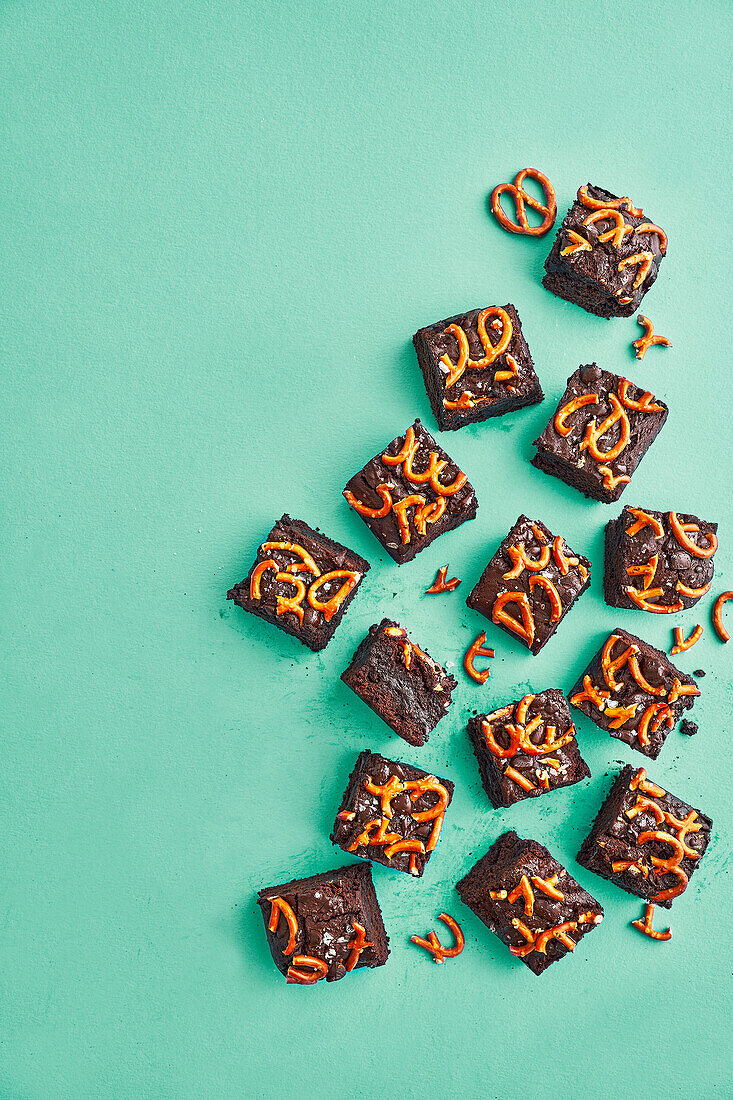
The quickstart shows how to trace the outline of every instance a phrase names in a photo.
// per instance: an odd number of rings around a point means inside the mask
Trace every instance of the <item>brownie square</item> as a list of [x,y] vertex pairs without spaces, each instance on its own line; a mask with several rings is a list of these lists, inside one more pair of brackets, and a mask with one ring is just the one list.
[[509,303],[502,307],[493,306],[464,313],[422,328],[412,337],[432,408],[441,430],[452,430],[540,402],[543,394],[515,307]]
[[589,586],[591,562],[586,558],[576,554],[566,546],[561,536],[554,536],[545,525],[521,515],[486,567],[480,579],[466,600],[468,606],[482,614],[520,640],[533,654],[537,654],[555,632],[559,624],[580,595]]
[[611,606],[643,610],[653,613],[673,613],[693,607],[710,589],[714,573],[713,557],[717,548],[717,524],[704,521],[693,515],[625,507],[618,519],[607,523],[605,534],[605,559],[604,592],[606,602]]
[[641,639],[616,627],[576,684],[570,696],[570,703],[610,734],[652,759],[658,756],[669,731],[685,710],[693,706],[694,700],[700,693],[693,678],[676,668],[666,655]]
[[468,731],[478,763],[483,785],[494,808],[507,807],[526,798],[537,797],[550,791],[576,783],[590,775],[590,771],[578,748],[575,729],[567,702],[559,689],[548,689],[536,695],[526,695],[520,700],[486,714],[475,716],[469,720]]
[[343,494],[350,505],[360,515],[387,552],[399,564],[410,561],[440,535],[475,517],[478,506],[474,489],[464,474],[417,419],[404,435],[397,437],[348,482]]
[[419,746],[427,742],[429,734],[448,711],[456,681],[420,647],[408,637],[406,630],[396,622],[386,618],[371,627],[356,651],[350,665],[340,678],[399,735],[412,745]]
[[667,237],[663,230],[625,197],[621,198],[601,188],[587,184],[579,189],[576,200],[566,214],[545,264],[546,273],[542,284],[554,294],[602,317],[631,316],[639,307],[644,296],[654,282],[667,247]]
[[271,953],[276,966],[286,977],[289,984],[312,984],[325,977],[327,981],[336,981],[355,968],[383,966],[389,954],[388,941],[368,864],[355,864],[259,891],[258,897]]
[[509,948],[511,953],[522,960],[536,975],[575,949],[580,939],[603,920],[603,907],[577,883],[547,849],[532,839],[521,839],[513,830],[503,834],[456,886],[462,900]]
[[647,391],[642,391],[627,379],[603,370],[594,363],[579,367],[568,379],[567,387],[554,416],[540,436],[534,442],[537,452],[531,463],[536,467],[559,478],[589,497],[607,503],[619,499],[639,463],[666,421],[669,408]]
[[365,750],[359,756],[346,788],[330,839],[346,852],[416,876],[421,877],[439,838],[446,810],[452,799],[454,785],[450,780],[437,777],[405,763],[390,760]]
[[655,904],[670,908],[674,898],[684,892],[710,841],[713,820],[647,779],[645,770],[626,765],[617,777],[578,855],[578,863],[625,890]]
[[227,596],[245,610],[262,618],[297,638],[313,651],[323,650],[333,636],[370,565],[361,556],[300,521],[283,514],[258,550],[256,559],[246,578],[227,592]]

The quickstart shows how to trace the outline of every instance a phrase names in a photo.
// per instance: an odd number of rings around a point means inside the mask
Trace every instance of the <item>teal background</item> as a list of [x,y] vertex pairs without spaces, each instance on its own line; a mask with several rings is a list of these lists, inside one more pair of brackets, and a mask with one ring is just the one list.
[[[576,365],[591,360],[630,376],[669,401],[671,416],[622,500],[720,520],[715,589],[731,587],[730,53],[733,10],[727,2],[508,2],[240,3],[5,0],[0,9],[0,228],[2,415],[3,854],[0,881],[0,1095],[11,1098],[290,1096],[662,1097],[730,1095],[729,1034],[730,660],[708,626],[711,597],[675,620],[611,609],[602,602],[602,526],[621,509],[591,502],[530,467],[531,446]],[[668,650],[673,624],[707,629],[680,667],[706,670],[695,739],[673,731],[651,776],[715,818],[715,840],[689,890],[669,914],[674,939],[656,944],[628,927],[643,905],[575,865],[576,851],[620,760],[645,761],[580,717],[579,737],[592,780],[500,813],[489,808],[464,731],[466,715],[551,685],[566,689],[616,622]],[[339,495],[350,474],[417,415],[434,425],[409,339],[417,327],[471,307],[515,302],[548,399],[540,407],[440,437],[477,486],[479,517],[398,570]],[[255,889],[345,862],[327,837],[354,756],[368,746],[454,778],[458,787],[439,848],[423,880],[373,871],[393,949],[388,965],[329,986],[287,987],[271,964],[254,898]],[[587,179],[630,196],[670,233],[669,254],[643,308],[675,347],[634,361],[629,344],[641,333],[634,319],[605,322],[548,295],[539,283],[550,240],[505,235],[486,212],[489,190],[527,164],[542,168],[556,185],[560,217]],[[507,826],[545,842],[607,909],[604,925],[540,980],[515,961],[460,902],[452,886]],[[374,565],[333,643],[319,656],[225,602],[226,589],[245,575],[258,542],[286,509],[362,552]],[[465,608],[465,595],[520,510],[540,518],[594,560],[593,586],[538,658]],[[359,639],[384,613],[399,618],[434,655],[459,670],[456,705],[422,751],[401,742],[337,679]],[[444,907],[461,921],[466,951],[439,968],[407,938],[427,933]],[[465,648],[484,627],[498,654],[487,686],[476,687],[459,668]],[[444,562],[464,585],[451,596],[422,595]]]

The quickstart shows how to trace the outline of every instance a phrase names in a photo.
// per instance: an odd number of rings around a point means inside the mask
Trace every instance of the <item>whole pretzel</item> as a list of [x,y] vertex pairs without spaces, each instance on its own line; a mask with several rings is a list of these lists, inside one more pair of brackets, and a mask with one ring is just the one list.
[[[527,168],[520,171],[516,176],[513,184],[503,183],[496,186],[492,192],[490,202],[492,212],[504,229],[512,233],[541,236],[547,233],[553,225],[556,217],[557,207],[554,188],[545,174],[534,168]],[[523,184],[526,177],[534,178],[540,185],[546,196],[546,206],[523,189]],[[500,198],[505,193],[509,193],[515,202],[517,214],[517,222],[511,221],[501,207]],[[530,226],[526,215],[525,204],[543,215],[543,220],[538,226]]]

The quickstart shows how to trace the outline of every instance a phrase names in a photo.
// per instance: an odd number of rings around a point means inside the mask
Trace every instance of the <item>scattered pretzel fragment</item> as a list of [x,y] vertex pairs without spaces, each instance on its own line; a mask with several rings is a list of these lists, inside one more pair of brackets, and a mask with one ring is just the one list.
[[455,938],[455,946],[448,948],[440,944],[435,931],[431,931],[426,939],[415,935],[410,938],[413,943],[424,948],[433,955],[435,963],[443,963],[446,958],[456,957],[463,951],[465,944],[465,939],[461,929],[457,922],[446,913],[441,913],[438,918],[445,923]]
[[495,654],[494,650],[490,648],[485,648],[486,637],[486,633],[482,632],[476,639],[469,648],[464,659],[464,666],[468,674],[478,683],[483,684],[489,679],[490,673],[489,667],[482,671],[477,670],[474,663],[476,657],[494,658]]
[[284,917],[288,928],[289,936],[288,943],[281,953],[285,956],[290,955],[295,951],[298,928],[298,922],[292,907],[281,897],[270,898],[271,904],[271,914],[267,929],[274,934],[277,930],[280,916]]
[[360,924],[354,921],[353,926],[355,936],[346,947],[350,952],[344,965],[347,972],[352,971],[357,964],[361,954],[366,948],[373,947],[373,943],[366,940],[366,929]]
[[673,632],[675,641],[674,645],[670,652],[673,655],[688,650],[699,640],[703,632],[703,625],[697,624],[688,638],[684,640],[682,628],[676,627]]
[[688,533],[700,533],[698,524],[681,522],[676,513],[671,511],[668,516],[671,529],[680,546],[695,557],[706,559],[713,557],[718,547],[718,541],[715,533],[709,532],[705,534],[707,546],[700,546],[689,537]]
[[631,923],[638,931],[655,940],[663,941],[671,939],[672,934],[670,927],[663,931],[658,931],[653,929],[652,925],[655,908],[655,904],[650,903],[645,904],[645,914],[643,919],[640,918],[631,922]]
[[[499,184],[493,189],[490,200],[491,209],[502,228],[511,233],[535,236],[541,236],[547,233],[554,223],[557,211],[556,198],[554,188],[545,174],[534,168],[527,168],[520,171],[516,176],[513,184],[507,183]],[[526,191],[523,185],[525,178],[532,178],[539,183],[545,195],[546,204],[544,205]],[[500,202],[501,196],[506,193],[511,195],[516,207],[517,222],[513,222],[503,210]],[[530,226],[526,215],[525,204],[543,215],[543,221],[537,226]]]
[[733,591],[729,591],[724,592],[716,599],[712,613],[712,619],[714,627],[721,641],[725,643],[730,640],[730,635],[722,621],[722,612],[724,604],[729,600],[733,599]]
[[559,252],[561,256],[573,255],[579,252],[586,251],[592,251],[592,247],[589,241],[580,234],[572,230],[567,230],[568,239],[570,243]]
[[[529,602],[527,594],[523,592],[515,592],[507,591],[498,595],[492,608],[492,619],[495,623],[503,625],[524,640],[530,649],[534,641],[535,629],[535,623]],[[521,623],[504,610],[506,603],[513,603],[519,608],[522,619]]]
[[[458,344],[458,360],[455,365],[447,353],[441,356],[440,363],[448,372],[445,384],[446,391],[452,387],[463,375],[467,369],[482,370],[491,365],[508,350],[513,334],[512,320],[502,307],[492,306],[481,311],[476,319],[477,331],[485,355],[479,360],[471,360],[468,338],[463,328],[456,324],[450,324],[443,333],[453,335]],[[492,343],[486,330],[486,320],[492,316],[491,327],[501,327],[501,336],[496,344]],[[495,381],[507,381],[517,372],[513,369],[507,372],[496,372]]]
[[643,315],[639,314],[636,321],[645,328],[645,332],[643,336],[633,342],[632,345],[635,350],[635,355],[638,360],[643,360],[644,356],[651,346],[658,345],[672,347],[672,345],[668,338],[661,336],[655,334],[653,325],[649,318]]
[[577,192],[577,198],[580,203],[590,209],[596,210],[606,208],[620,209],[626,207],[630,215],[637,217],[643,216],[643,209],[633,207],[631,200],[628,196],[617,199],[596,199],[588,194],[588,185],[582,185]]
[[439,569],[435,580],[431,586],[426,590],[426,594],[437,594],[455,590],[460,584],[462,580],[455,578],[446,581],[448,566],[446,565]]
[[[289,966],[286,975],[286,983],[291,984],[312,984],[324,978],[328,971],[328,966],[324,961],[315,957],[306,955],[294,955],[293,960],[293,965]],[[307,970],[301,969],[308,966]]]

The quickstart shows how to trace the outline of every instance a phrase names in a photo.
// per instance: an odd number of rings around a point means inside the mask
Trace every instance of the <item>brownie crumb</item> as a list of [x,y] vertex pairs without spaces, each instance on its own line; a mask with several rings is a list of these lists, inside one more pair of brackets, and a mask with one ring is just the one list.
[[706,674],[704,670],[700,669],[694,671],[694,675],[699,678],[703,678]]
[[680,729],[681,733],[688,736],[692,736],[698,733],[698,727],[697,723],[684,719],[681,724]]

